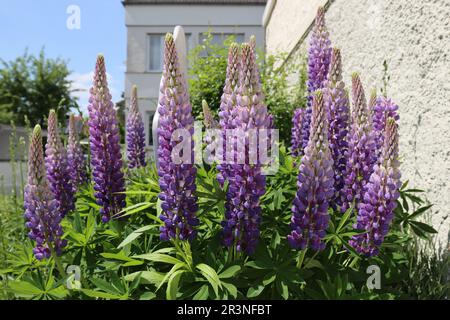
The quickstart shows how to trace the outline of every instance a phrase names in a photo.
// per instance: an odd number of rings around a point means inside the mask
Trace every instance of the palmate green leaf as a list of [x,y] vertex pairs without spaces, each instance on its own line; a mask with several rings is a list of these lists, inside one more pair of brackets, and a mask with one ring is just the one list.
[[237,265],[232,265],[234,266],[231,266],[225,270],[223,271],[218,275],[220,279],[225,279],[230,278],[234,276],[241,270],[241,266]]
[[166,291],[166,296],[167,300],[175,300],[178,292],[179,290],[179,284],[181,277],[184,272],[187,272],[184,270],[176,270],[170,277],[168,281],[168,283]]
[[154,262],[159,262],[171,264],[175,265],[176,264],[184,264],[184,262],[176,258],[166,254],[158,253],[154,252],[156,253],[151,253],[133,256],[134,258],[148,260]]
[[426,233],[430,233],[434,234],[438,232],[431,226],[425,223],[417,221],[409,221],[409,224],[414,227],[421,230],[422,231]]
[[349,218],[353,212],[353,205],[348,208],[342,217],[340,221],[336,230],[336,233],[339,233]]
[[158,285],[162,283],[164,279],[165,275],[165,274],[160,272],[154,271],[139,271],[129,274],[127,274],[124,278],[125,281],[127,281],[131,282],[140,277],[140,283],[145,284],[153,284]]
[[119,249],[123,247],[132,242],[139,237],[146,231],[156,227],[155,225],[147,225],[149,226],[145,226],[134,231],[130,234],[120,243],[118,247]]
[[83,293],[90,297],[95,298],[99,298],[117,300],[124,299],[124,297],[119,295],[113,294],[112,294],[105,292],[88,289],[80,289]]
[[8,286],[11,292],[12,291],[17,297],[30,298],[35,297],[45,292],[40,289],[33,284],[27,281],[23,281],[17,280],[15,281],[8,282]]
[[262,284],[258,284],[249,288],[247,292],[247,298],[253,298],[258,296],[262,293],[265,288],[266,287]]
[[276,287],[278,292],[283,298],[283,299],[287,300],[289,297],[289,289],[286,283],[282,280],[276,282]]
[[406,218],[409,220],[413,219],[419,216],[431,208],[434,205],[427,205],[429,206],[422,207],[418,209]]
[[204,286],[203,284],[195,295],[194,294],[193,300],[204,300],[208,299],[209,295],[209,287],[206,283]]
[[196,266],[196,270],[197,268],[200,272],[207,280],[211,285],[216,295],[217,297],[218,295],[218,289],[222,287],[222,283],[221,283],[220,279],[215,270],[208,265],[202,263],[197,265]]
[[173,273],[181,269],[186,268],[187,265],[183,262],[182,262],[175,264],[171,269],[164,277],[156,289],[157,292],[162,286],[165,283],[169,280]]
[[237,298],[237,294],[238,292],[236,286],[230,283],[222,282],[223,287],[229,292],[231,296],[235,299]]

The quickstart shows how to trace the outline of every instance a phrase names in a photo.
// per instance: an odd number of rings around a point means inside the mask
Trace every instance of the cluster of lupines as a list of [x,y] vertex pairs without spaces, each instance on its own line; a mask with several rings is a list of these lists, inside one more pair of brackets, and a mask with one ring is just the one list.
[[67,154],[60,137],[59,132],[56,112],[51,109],[48,119],[48,132],[45,155],[45,162],[47,173],[47,177],[49,181],[51,190],[53,192],[54,196],[58,203],[58,207],[61,217],[64,217],[66,214],[74,209],[74,205],[73,188],[70,173],[71,169],[68,165],[68,161]]
[[[325,11],[323,7],[319,7],[315,20],[315,23],[311,34],[310,45],[308,52],[308,78],[307,82],[308,96],[308,101],[305,115],[302,117],[301,130],[301,137],[296,135],[295,137],[296,141],[292,144],[296,146],[302,146],[298,149],[294,149],[293,155],[303,155],[303,149],[307,147],[310,135],[309,133],[311,124],[312,106],[313,94],[316,90],[324,88],[326,84],[331,58],[331,44],[325,22]],[[294,125],[298,125],[296,122]]]
[[132,89],[130,105],[127,116],[126,128],[127,148],[127,153],[129,169],[130,168],[146,167],[145,152],[145,135],[144,126],[141,115],[139,111],[138,104],[137,87],[134,85]]
[[330,201],[334,198],[334,179],[333,162],[328,140],[328,121],[322,91],[317,91],[314,96],[312,110],[313,111],[309,143],[305,149],[305,153],[301,160],[297,182],[298,190],[295,197],[292,209],[293,214],[291,222],[292,233],[287,237],[291,246],[297,249],[304,249],[309,247],[316,251],[324,249],[325,245],[322,240],[325,235],[329,220],[328,210]]
[[[159,104],[158,109],[160,115],[158,133],[159,144],[158,149],[160,195],[162,212],[160,218],[164,225],[160,227],[160,239],[165,240],[173,239],[190,240],[194,238],[196,233],[195,226],[200,222],[195,214],[198,208],[197,204],[195,177],[196,179],[196,169],[193,163],[193,123],[192,110],[187,92],[185,79],[180,71],[178,58],[172,34],[167,34],[165,38],[163,73],[160,88]],[[191,140],[191,157],[186,161],[182,160],[181,163],[175,163],[172,157],[174,147],[177,143],[172,137],[177,129],[189,132]]]
[[[243,44],[241,48],[241,62],[239,68],[239,84],[237,90],[236,105],[229,111],[228,119],[221,128],[237,130],[242,134],[232,138],[240,139],[245,147],[245,156],[244,163],[239,163],[237,154],[228,168],[227,177],[229,184],[226,205],[225,219],[222,223],[223,229],[223,237],[225,245],[234,247],[237,252],[244,252],[251,255],[256,248],[259,236],[259,226],[261,219],[260,197],[265,193],[265,177],[261,171],[262,167],[259,159],[252,164],[249,155],[251,134],[259,134],[258,129],[267,129],[271,127],[271,119],[263,102],[259,73],[256,65],[254,39],[248,43]],[[235,59],[229,59],[233,65],[228,68],[232,69],[236,66]]]
[[36,258],[40,260],[51,257],[52,253],[60,255],[63,249],[66,245],[66,240],[61,239],[63,232],[60,224],[62,217],[58,209],[58,203],[50,189],[45,170],[41,132],[41,128],[38,124],[34,129],[30,140],[28,166],[28,177],[26,186],[24,192],[24,207],[25,211],[24,216],[26,220],[26,226],[31,230],[28,234],[29,238],[35,241],[36,245],[33,251]]
[[382,150],[381,155],[370,177],[369,181],[364,187],[364,197],[358,207],[359,211],[355,228],[366,231],[366,233],[354,236],[350,243],[358,252],[367,256],[377,255],[379,251],[379,247],[382,243],[389,229],[390,224],[394,216],[394,210],[396,207],[396,201],[399,197],[400,180],[400,176],[398,156],[398,128],[395,118],[389,117],[386,121]]
[[87,181],[86,168],[84,156],[83,151],[80,144],[79,137],[77,129],[77,125],[75,116],[71,113],[69,120],[69,133],[67,151],[69,172],[70,176],[72,182],[73,192],[77,191],[78,187]]
[[329,129],[328,134],[330,150],[333,158],[334,176],[334,188],[335,194],[333,198],[334,205],[341,207],[341,202],[342,196],[341,192],[344,185],[344,178],[347,162],[345,154],[348,149],[347,137],[349,129],[349,101],[344,82],[342,80],[342,67],[340,49],[333,48],[329,73],[325,91],[325,102],[329,124]]
[[[223,151],[227,150],[226,139],[226,131],[233,128],[233,117],[232,111],[235,107],[237,103],[237,92],[239,84],[239,72],[241,64],[240,58],[239,45],[236,43],[232,43],[229,49],[227,67],[225,84],[223,90],[220,107],[219,116],[219,123],[223,133]],[[219,171],[217,178],[220,184],[223,185],[228,176],[229,166],[226,162],[226,152],[222,152],[222,161],[216,166]]]
[[351,122],[348,139],[348,151],[346,152],[347,164],[344,181],[342,204],[342,211],[346,210],[353,204],[357,207],[364,195],[364,186],[368,181],[376,161],[376,150],[375,137],[373,129],[372,120],[367,104],[363,87],[359,75],[355,73],[352,76],[352,113]]
[[101,206],[100,212],[102,216],[102,221],[106,222],[119,213],[125,205],[125,183],[122,171],[122,160],[118,122],[116,114],[108,87],[104,57],[99,55],[96,63],[94,75],[94,82],[90,92],[90,96],[88,109],[89,113],[89,137],[91,153],[91,163],[95,194],[97,204]]

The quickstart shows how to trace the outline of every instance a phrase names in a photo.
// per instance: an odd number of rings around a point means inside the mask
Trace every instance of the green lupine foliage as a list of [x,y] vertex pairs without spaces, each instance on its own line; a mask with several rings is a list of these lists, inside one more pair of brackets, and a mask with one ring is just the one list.
[[[12,233],[2,231],[0,289],[0,298],[17,299],[319,299],[411,299],[444,298],[449,288],[445,278],[448,270],[448,258],[417,247],[419,237],[430,239],[435,230],[430,226],[419,221],[430,207],[420,198],[421,190],[409,188],[406,184],[402,187],[401,198],[391,230],[382,246],[380,255],[369,259],[362,258],[348,245],[348,241],[357,231],[353,230],[355,216],[351,209],[344,214],[331,212],[331,220],[326,239],[327,249],[317,254],[308,251],[302,258],[288,244],[285,237],[289,232],[292,200],[295,194],[296,170],[293,165],[293,160],[282,145],[280,152],[280,169],[277,175],[267,177],[267,193],[262,198],[263,220],[261,227],[261,240],[255,255],[234,260],[220,240],[221,222],[223,218],[225,193],[217,182],[215,169],[198,168],[197,180],[199,201],[198,215],[201,221],[198,236],[192,243],[180,242],[160,242],[159,237],[159,189],[156,170],[152,165],[127,173],[127,207],[121,214],[126,216],[106,224],[100,222],[99,207],[95,202],[92,186],[84,186],[77,195],[76,211],[63,220],[64,236],[70,243],[61,258],[64,266],[77,265],[81,271],[81,279],[77,282],[73,274],[60,274],[54,265],[54,260],[38,262],[32,255],[32,242],[27,240],[19,213],[14,213],[11,205],[0,212],[0,226],[15,226],[16,230]],[[367,289],[367,267],[376,264],[381,268],[381,289]],[[69,281],[72,289],[66,288]]]

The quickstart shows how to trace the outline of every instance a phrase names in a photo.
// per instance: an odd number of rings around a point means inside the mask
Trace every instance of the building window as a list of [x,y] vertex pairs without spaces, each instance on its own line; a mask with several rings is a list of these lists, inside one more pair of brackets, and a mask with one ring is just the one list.
[[148,35],[149,41],[149,56],[148,54],[149,60],[149,71],[158,72],[162,72],[163,58],[164,39],[165,35],[163,34],[150,34]]
[[153,120],[155,113],[154,111],[150,112],[147,112],[149,124],[148,123],[149,127],[148,133],[149,131],[148,138],[148,145],[151,146],[153,145],[153,133],[152,128],[153,124]]

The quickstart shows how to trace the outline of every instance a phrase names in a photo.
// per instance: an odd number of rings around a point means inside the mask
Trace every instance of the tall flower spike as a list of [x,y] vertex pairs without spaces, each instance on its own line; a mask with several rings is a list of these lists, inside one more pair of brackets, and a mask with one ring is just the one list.
[[219,113],[219,123],[223,133],[223,151],[222,153],[223,157],[221,163],[218,164],[217,168],[219,172],[217,179],[222,186],[227,178],[230,169],[229,164],[226,163],[226,131],[233,128],[232,110],[235,108],[237,101],[236,99],[239,82],[239,74],[241,66],[240,55],[240,49],[238,43],[232,43],[229,49],[225,84],[223,90]]
[[257,129],[267,129],[271,124],[271,119],[267,112],[267,107],[264,105],[258,71],[255,60],[255,53],[251,44],[243,44],[237,101],[237,105],[231,110],[232,124],[232,129],[240,130],[241,135],[235,138],[241,140],[245,148],[245,163],[234,162],[231,166],[228,174],[229,186],[227,193],[227,199],[225,207],[225,219],[222,223],[224,245],[235,247],[237,252],[244,252],[251,255],[256,248],[259,236],[259,226],[261,219],[260,197],[265,193],[265,178],[261,171],[261,166],[259,162],[253,163],[249,162],[250,139]]
[[24,207],[25,211],[24,216],[26,220],[26,227],[30,229],[28,235],[30,239],[36,242],[36,247],[32,250],[37,260],[49,258],[53,252],[59,256],[68,242],[60,239],[63,233],[60,223],[62,218],[58,210],[58,203],[50,189],[45,170],[41,131],[41,127],[38,124],[34,129],[30,140],[28,164],[28,174],[27,183],[24,192]]
[[319,7],[316,17],[310,40],[310,46],[308,52],[308,79],[307,83],[308,95],[308,102],[306,114],[302,123],[303,139],[303,148],[306,148],[309,140],[309,134],[312,110],[311,109],[313,97],[313,93],[317,90],[325,87],[331,59],[331,43],[329,39],[329,35],[325,23],[325,10],[323,7]]
[[398,111],[398,105],[393,101],[389,98],[383,96],[376,98],[376,99],[373,105],[373,125],[375,137],[377,152],[378,157],[381,154],[384,137],[383,131],[386,125],[387,118],[391,118],[398,122],[399,118]]
[[317,251],[324,249],[325,245],[322,240],[326,233],[329,221],[329,217],[328,213],[329,203],[334,195],[334,190],[333,186],[334,182],[333,161],[329,147],[328,136],[328,124],[322,91],[318,90],[314,96],[313,103],[312,125],[310,135],[310,139],[300,164],[297,184],[298,188],[294,201],[292,209],[293,214],[291,220],[292,233],[286,237],[293,248],[302,250],[309,247]]
[[[159,170],[159,183],[161,191],[159,197],[162,202],[161,206],[162,210],[160,217],[164,225],[160,227],[160,239],[165,240],[173,239],[192,240],[196,234],[194,227],[200,222],[195,214],[198,208],[197,199],[195,195],[196,187],[195,181],[196,175],[196,169],[193,163],[193,123],[192,110],[186,88],[186,81],[180,71],[178,58],[172,34],[167,34],[165,38],[163,71],[160,89],[159,101],[160,125],[158,132],[159,143],[158,148]],[[187,161],[183,159],[178,163],[174,162],[172,158],[173,149],[178,143],[172,140],[172,136],[178,128],[190,134],[191,157]]]
[[354,202],[356,209],[363,198],[363,190],[364,186],[369,180],[370,176],[373,171],[373,167],[376,161],[376,151],[375,138],[372,125],[372,120],[368,109],[363,87],[359,75],[355,72],[352,76],[352,85],[353,107],[351,117],[351,125],[348,138],[348,150],[346,154],[347,161],[347,165],[345,173],[343,192],[342,206],[341,210],[345,212]]
[[68,162],[67,153],[63,145],[59,134],[57,118],[55,111],[51,109],[48,119],[48,132],[45,155],[45,161],[48,179],[50,183],[50,187],[58,203],[58,208],[62,218],[68,213],[74,209],[73,188],[70,177],[70,170],[73,169],[68,167]]
[[84,156],[80,143],[76,125],[76,120],[75,116],[71,113],[69,120],[69,134],[67,151],[69,172],[73,188],[73,192],[77,191],[78,187],[87,181],[86,172],[86,168]]
[[398,156],[398,127],[394,118],[388,118],[385,128],[384,135],[384,139],[381,156],[378,162],[374,167],[374,171],[370,177],[370,181],[364,186],[364,198],[359,205],[359,211],[355,228],[366,231],[366,233],[357,235],[350,240],[350,244],[360,253],[366,256],[373,256],[379,254],[379,249],[389,229],[390,224],[394,216],[394,210],[397,204],[396,201],[399,197],[400,180],[400,176]]
[[326,88],[324,92],[325,98],[325,103],[329,125],[329,129],[328,133],[330,149],[333,158],[334,174],[334,183],[335,195],[333,199],[334,204],[339,207],[342,205],[342,191],[344,184],[344,177],[346,168],[347,160],[345,155],[348,149],[348,144],[347,139],[349,128],[349,101],[345,88],[345,84],[342,80],[342,70],[340,50],[333,47],[329,74]]
[[108,87],[104,57],[100,54],[97,58],[92,89],[90,89],[89,109],[89,123],[88,121],[90,135],[91,163],[95,194],[98,206],[101,206],[100,212],[102,216],[102,221],[107,222],[113,217],[117,215],[125,206],[125,183],[122,168],[123,164],[120,145],[119,127],[116,113]]
[[129,168],[133,168],[144,167],[146,166],[145,139],[145,135],[144,126],[141,115],[139,111],[138,104],[137,87],[134,85],[132,88],[131,100],[129,110],[127,117],[126,129],[127,133],[127,155],[129,163]]

